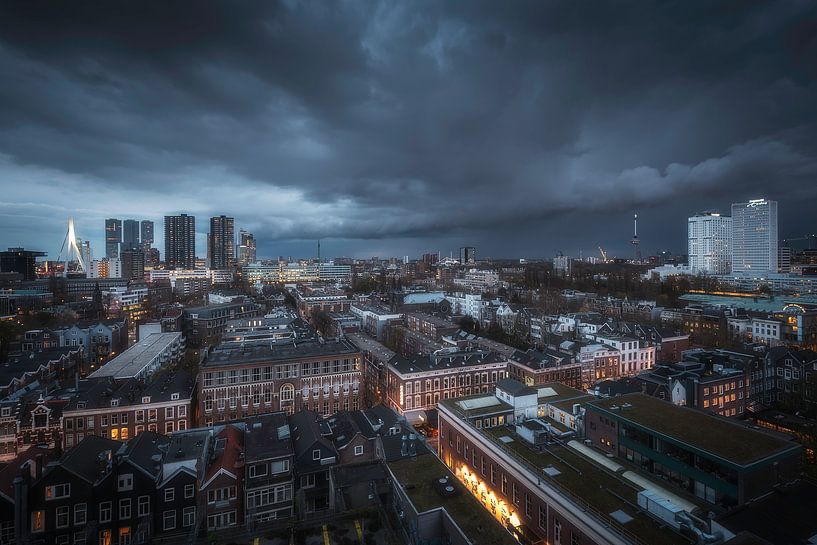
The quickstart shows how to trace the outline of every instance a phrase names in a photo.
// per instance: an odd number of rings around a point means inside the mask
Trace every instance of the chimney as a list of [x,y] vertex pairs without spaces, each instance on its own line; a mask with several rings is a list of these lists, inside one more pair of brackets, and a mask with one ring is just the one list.
[[29,526],[31,522],[31,514],[29,513],[28,502],[30,482],[30,473],[23,471],[21,475],[15,478],[13,482],[14,496],[14,524],[16,543],[25,543],[29,542]]
[[401,456],[408,456],[408,452],[407,443],[406,441],[407,437],[406,435],[402,435],[401,450]]
[[34,477],[37,481],[42,477],[44,457],[43,454],[37,454],[35,458],[34,466]]

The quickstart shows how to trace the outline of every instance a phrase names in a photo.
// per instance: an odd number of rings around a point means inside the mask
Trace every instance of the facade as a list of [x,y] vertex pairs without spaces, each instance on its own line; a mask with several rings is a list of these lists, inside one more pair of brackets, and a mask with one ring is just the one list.
[[111,259],[119,257],[119,251],[122,240],[122,224],[121,220],[113,218],[105,219],[105,257]]
[[15,272],[21,275],[23,280],[34,280],[37,278],[36,271],[36,258],[47,255],[43,252],[29,251],[22,248],[8,248],[7,251],[0,252],[0,272],[8,273]]
[[732,218],[715,213],[700,213],[688,219],[688,264],[690,271],[694,274],[716,275],[727,274],[731,271],[731,258]]
[[637,338],[618,334],[597,333],[586,336],[590,339],[608,346],[619,352],[620,358],[620,376],[631,376],[645,370],[652,368],[655,363],[656,348],[650,343]]
[[143,280],[145,273],[145,253],[140,249],[125,247],[123,242],[123,248],[120,253],[121,271],[121,277],[130,280]]
[[122,225],[122,244],[120,250],[128,249],[133,250],[138,248],[140,244],[140,226],[139,221],[132,219],[125,219]]
[[508,375],[523,384],[530,386],[556,382],[581,390],[583,384],[582,363],[577,361],[565,354],[552,352],[540,352],[532,350],[525,352],[517,350],[509,357]]
[[182,214],[177,216],[165,216],[164,221],[165,253],[165,264],[168,269],[195,269],[195,217]]
[[182,370],[160,372],[146,380],[138,379],[116,380],[109,378],[91,379],[79,381],[75,393],[62,410],[62,428],[63,448],[67,450],[81,442],[84,437],[94,435],[125,441],[146,431],[165,434],[186,430],[193,427],[193,403],[196,383],[194,377]]
[[439,341],[444,337],[454,334],[460,327],[456,324],[448,320],[422,312],[413,312],[405,315],[406,321],[406,327],[410,330],[426,336],[435,341]]
[[732,204],[732,273],[740,275],[766,275],[770,273],[776,273],[778,269],[778,229],[777,202],[764,199],[756,199],[745,202]]
[[233,320],[258,317],[261,313],[261,307],[255,303],[246,301],[242,299],[233,302],[199,307],[191,307],[184,309],[182,318],[183,322],[183,331],[189,346],[197,348],[212,345],[220,341],[227,327],[228,322]]
[[427,417],[427,411],[435,409],[441,400],[482,392],[492,391],[496,383],[508,375],[508,361],[498,354],[484,350],[461,350],[454,348],[447,348],[426,356],[417,355],[406,357],[396,356],[389,361],[386,382],[388,406],[411,422],[418,422]]
[[235,262],[234,218],[224,216],[210,217],[210,231],[208,235],[208,260],[212,269],[229,269]]
[[361,353],[355,346],[346,340],[315,341],[272,344],[266,343],[254,343],[240,347],[218,346],[212,349],[201,366],[199,377],[200,414],[207,425],[253,415],[282,411],[291,414],[300,410],[311,409],[327,415],[342,410],[354,410],[360,407],[361,391]]
[[244,266],[256,262],[256,242],[253,234],[241,229],[239,233],[239,244],[238,261],[240,265]]
[[746,427],[733,421],[692,409],[677,406],[644,394],[635,393],[591,402],[586,406],[585,425],[587,437],[594,446],[634,463],[650,473],[661,476],[707,503],[731,506],[742,505],[769,492],[773,487],[796,479],[799,473],[802,447],[791,441]]
[[460,255],[460,259],[459,261],[461,265],[465,265],[474,264],[476,261],[476,247],[462,247],[459,249]]
[[143,251],[147,252],[147,250],[151,249],[154,242],[155,242],[154,235],[154,222],[149,220],[142,220],[140,223],[140,243]]
[[244,510],[246,525],[251,528],[258,524],[286,519],[295,515],[294,504],[294,452],[292,444],[291,431],[285,412],[270,413],[245,419],[244,448]]

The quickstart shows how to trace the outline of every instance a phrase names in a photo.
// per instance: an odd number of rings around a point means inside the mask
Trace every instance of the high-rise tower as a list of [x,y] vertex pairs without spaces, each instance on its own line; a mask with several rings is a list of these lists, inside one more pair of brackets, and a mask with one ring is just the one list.
[[142,220],[140,224],[140,244],[144,252],[151,248],[154,242],[154,222],[149,220]]
[[120,245],[122,241],[122,224],[121,220],[113,218],[105,219],[105,240],[106,244],[105,249],[105,254],[107,258],[119,258],[119,253]]
[[165,216],[164,221],[165,255],[165,263],[168,268],[175,269],[195,269],[195,217],[182,214],[175,216]]
[[241,229],[239,235],[239,263],[242,265],[247,265],[256,262],[256,242],[253,234]]
[[140,241],[139,237],[140,235],[140,226],[139,221],[132,219],[127,219],[123,221],[122,238],[122,245],[121,250],[128,249],[134,249],[138,248]]
[[235,256],[234,227],[234,218],[223,216],[210,217],[210,231],[208,241],[208,257],[211,269],[225,269],[229,268],[234,264]]
[[777,202],[764,199],[754,199],[746,202],[732,204],[732,272],[739,274],[766,274],[770,272],[774,273],[778,271],[778,237]]
[[631,243],[634,247],[635,261],[639,262],[641,261],[640,242],[637,232],[637,218],[638,218],[637,214],[634,214],[634,233],[632,238]]
[[731,259],[732,218],[713,212],[705,212],[688,218],[688,261],[690,270],[695,274],[726,274],[730,273]]

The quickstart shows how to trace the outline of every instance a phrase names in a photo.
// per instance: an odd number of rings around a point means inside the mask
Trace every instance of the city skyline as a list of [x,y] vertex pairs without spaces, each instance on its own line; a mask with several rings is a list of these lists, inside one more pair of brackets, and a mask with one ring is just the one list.
[[[310,256],[316,239],[324,240],[325,255],[413,255],[475,245],[481,257],[546,257],[594,253],[599,244],[615,255],[629,255],[632,213],[639,213],[641,248],[646,255],[660,249],[684,253],[686,218],[702,210],[727,211],[729,204],[762,197],[780,202],[780,238],[815,231],[808,207],[817,195],[816,104],[811,65],[816,46],[807,29],[815,8],[802,5],[758,5],[725,14],[705,5],[675,9],[658,6],[600,6],[587,14],[571,4],[522,4],[498,17],[488,4],[414,6],[373,4],[369,10],[342,4],[326,10],[310,5],[209,6],[183,16],[177,8],[119,13],[110,6],[55,8],[45,19],[33,10],[4,8],[0,25],[0,63],[6,84],[0,94],[0,183],[0,246],[27,246],[57,255],[67,217],[73,216],[79,233],[102,256],[101,224],[108,217],[150,219],[160,226],[163,216],[185,212],[203,219],[224,214],[258,237],[258,256]],[[206,232],[197,233],[196,255],[206,256]],[[180,19],[190,22],[191,34],[174,31]]]

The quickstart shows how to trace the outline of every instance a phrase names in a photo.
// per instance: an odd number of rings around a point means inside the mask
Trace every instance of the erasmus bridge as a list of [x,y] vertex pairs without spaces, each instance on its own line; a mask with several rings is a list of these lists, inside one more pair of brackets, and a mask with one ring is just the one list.
[[68,265],[71,260],[72,252],[79,266],[79,271],[87,273],[89,264],[84,263],[82,255],[76,240],[75,230],[73,218],[69,216],[67,231],[56,262],[62,262],[62,255],[65,250],[64,270],[63,276],[68,276]]

